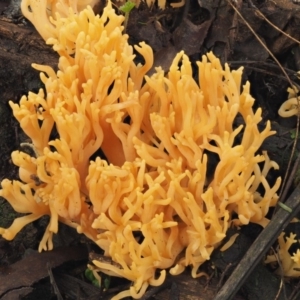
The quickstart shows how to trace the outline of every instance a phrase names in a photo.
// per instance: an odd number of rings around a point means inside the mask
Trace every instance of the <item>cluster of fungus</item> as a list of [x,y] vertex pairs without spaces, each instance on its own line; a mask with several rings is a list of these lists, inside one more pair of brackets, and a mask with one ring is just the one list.
[[[298,248],[296,252],[292,253],[290,248],[294,244],[300,242],[296,238],[297,235],[291,232],[289,238],[283,231],[278,238],[278,250],[276,250],[276,253],[268,255],[265,260],[265,263],[271,265],[275,264],[277,267],[276,274],[283,274],[288,277],[300,277],[300,249]],[[298,95],[299,90],[296,86],[292,86],[287,89],[288,95],[287,100],[283,102],[278,111],[278,113],[281,117],[286,118],[295,116],[299,116],[299,103],[300,99]],[[280,264],[278,267],[278,260],[280,260]],[[299,221],[298,218],[294,220]],[[300,74],[298,73],[298,79]]]
[[[67,17],[71,14],[77,14],[88,6],[94,7],[100,0],[21,0],[21,9],[22,13],[35,27],[44,40],[47,41],[51,37],[56,37],[57,31],[54,22],[57,18],[62,17]],[[159,9],[166,9],[166,0],[146,0],[147,7],[152,7],[156,2]],[[171,7],[176,8],[182,7],[185,3],[185,0],[181,0],[178,2],[170,3]],[[131,0],[131,2],[135,4],[136,7],[140,6],[141,0]],[[115,0],[121,4],[123,4],[127,2],[124,0]]]
[[45,41],[51,37],[56,36],[57,31],[53,22],[58,16],[63,17],[67,17],[71,14],[77,14],[88,6],[88,5],[92,7],[97,4],[98,0],[34,0],[21,0],[21,9],[22,13],[35,27],[39,33]]
[[295,253],[290,253],[291,249],[290,249],[292,245],[300,242],[296,238],[296,234],[290,233],[290,237],[286,237],[285,233],[281,233],[278,239],[279,249],[276,254],[268,255],[265,261],[266,264],[274,264],[278,265],[278,258],[280,261],[280,267],[277,268],[276,273],[280,275],[282,272],[285,276],[292,277],[300,277],[300,251],[299,247]]
[[[60,56],[57,73],[49,66],[33,65],[40,73],[45,89],[22,97],[19,104],[10,103],[14,114],[27,136],[31,139],[36,155],[32,156],[20,151],[13,152],[12,160],[19,168],[20,181],[3,179],[0,193],[17,211],[26,215],[16,219],[8,229],[0,228],[0,234],[10,241],[27,224],[45,215],[50,215],[49,224],[40,243],[39,251],[52,249],[52,235],[58,231],[58,221],[72,226],[95,242],[114,263],[93,261],[97,269],[110,275],[124,277],[134,282],[129,290],[120,293],[114,299],[130,296],[140,299],[149,285],[157,286],[163,283],[167,268],[173,276],[180,273],[188,266],[192,266],[192,276],[197,278],[199,266],[209,259],[212,252],[224,240],[228,226],[247,224],[251,222],[266,225],[268,208],[276,204],[280,178],[271,187],[266,179],[269,169],[278,167],[265,152],[258,154],[259,149],[266,138],[274,133],[267,122],[265,129],[260,132],[257,124],[262,120],[261,109],[253,110],[254,101],[249,92],[249,82],[241,87],[242,68],[232,71],[210,52],[197,63],[198,79],[194,80],[192,67],[188,57],[182,52],[178,53],[167,73],[159,67],[151,77],[146,75],[153,63],[152,49],[144,43],[133,47],[128,44],[128,36],[122,33],[123,16],[118,16],[109,2],[100,18],[89,6],[80,12],[69,11],[66,17],[58,12],[52,22],[53,35],[47,41]],[[101,147],[106,157],[89,161]],[[134,63],[136,52],[145,60],[142,64]],[[55,129],[58,135],[57,139],[51,140],[51,131]],[[237,118],[245,120],[242,125],[235,125]]]

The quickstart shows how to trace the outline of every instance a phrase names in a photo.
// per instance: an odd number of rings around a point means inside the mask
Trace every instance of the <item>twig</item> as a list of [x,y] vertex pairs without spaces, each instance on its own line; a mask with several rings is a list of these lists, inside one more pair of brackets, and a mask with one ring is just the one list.
[[[273,59],[279,67],[282,72],[293,89],[296,95],[297,95],[297,91],[295,87],[293,85],[292,81],[287,73],[275,56],[263,42],[250,25],[245,19],[239,11],[232,3],[230,0],[226,0],[234,10],[239,17],[241,18],[248,28],[259,42],[262,46],[269,54]],[[290,183],[290,179],[288,182],[289,169],[290,170],[295,151],[296,151],[296,147],[298,139],[299,132],[300,116],[300,97],[297,97],[298,105],[297,125],[296,130],[295,139],[294,141],[290,159],[288,163],[287,169],[282,183],[282,188],[279,195],[280,199],[285,200],[282,196],[282,194],[286,195],[287,192],[289,188],[290,187],[286,185],[286,182]],[[248,0],[252,7],[255,7],[251,0]]]
[[239,290],[247,278],[251,273],[257,264],[258,264],[275,241],[281,232],[300,211],[300,184],[299,184],[285,203],[293,212],[289,212],[280,207],[270,222],[254,242],[228,279],[213,300],[231,300]]
[[216,289],[219,290],[222,285],[222,284],[224,281],[224,279],[228,272],[233,266],[232,267],[232,263],[228,263],[230,264],[226,265],[226,267],[224,271],[222,272],[221,277],[219,280],[218,285],[217,283]]
[[277,253],[272,246],[271,248],[276,259],[279,266],[281,280],[280,281],[280,285],[276,296],[274,300],[278,300],[280,296],[281,291],[283,290],[284,295],[284,299],[287,299],[285,286],[284,283],[284,274],[282,264],[280,259]]
[[293,41],[300,45],[300,41],[299,41],[291,36],[285,32],[283,31],[268,19],[253,3],[252,0],[248,0],[249,5],[250,3],[251,8],[253,8],[258,16],[265,20],[265,21],[279,32],[287,37]]
[[[289,187],[292,185],[294,178],[295,173],[297,172],[300,161],[300,156],[299,154],[295,162],[292,170],[290,174],[289,173],[289,178],[287,179],[285,187],[282,192],[280,197],[282,198],[280,199],[285,199],[286,196],[289,190]],[[298,132],[298,130],[296,130],[296,135]],[[293,157],[294,156],[291,156],[291,160]]]
[[63,300],[63,298],[60,292],[53,275],[52,270],[50,263],[47,263],[47,268],[50,280],[50,282],[53,288],[55,294],[57,298],[57,300]]
[[288,300],[295,300],[299,299],[300,293],[300,280],[294,289]]

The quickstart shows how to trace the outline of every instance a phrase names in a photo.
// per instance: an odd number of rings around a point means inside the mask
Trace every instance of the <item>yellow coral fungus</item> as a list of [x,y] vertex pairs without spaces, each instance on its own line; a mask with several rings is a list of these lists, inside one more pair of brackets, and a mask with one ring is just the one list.
[[[116,15],[109,2],[101,17],[95,15],[90,7],[78,13],[71,12],[66,18],[57,14],[53,24],[54,33],[49,41],[60,56],[57,74],[50,67],[34,65],[40,71],[45,90],[22,97],[20,104],[10,104],[25,133],[31,138],[38,157],[33,157],[21,152],[13,152],[13,161],[20,169],[20,181],[2,180],[1,196],[5,197],[17,211],[30,214],[16,220],[9,229],[0,228],[0,233],[7,239],[13,238],[22,227],[43,215],[50,215],[50,220],[39,250],[52,248],[52,235],[57,232],[58,220],[68,224],[94,241],[115,264],[99,261],[93,261],[97,269],[107,274],[124,277],[134,282],[130,289],[119,294],[114,299],[130,296],[140,299],[149,285],[160,285],[166,277],[166,269],[170,269],[170,274],[179,274],[188,266],[192,266],[192,277],[204,275],[198,269],[225,237],[230,224],[242,225],[251,222],[265,225],[268,208],[276,204],[280,177],[271,188],[266,179],[269,169],[279,167],[267,157],[267,153],[257,153],[265,139],[272,134],[269,121],[263,131],[259,131],[258,124],[261,120],[261,109],[253,111],[254,100],[249,93],[249,82],[241,88],[242,67],[232,72],[226,64],[224,70],[220,62],[212,53],[208,53],[198,64],[199,76],[196,81],[193,77],[192,66],[187,56],[182,52],[177,54],[167,74],[159,67],[152,76],[145,76],[153,63],[152,49],[144,43],[134,47],[144,58],[144,64],[135,65],[133,48],[128,44],[128,36],[122,33],[123,17]],[[107,160],[98,157],[93,161],[89,160],[100,147],[105,154]],[[54,124],[58,135],[57,140],[49,140]],[[244,124],[236,127],[234,123],[238,115],[242,116]],[[262,194],[256,192],[260,185]]]
[[285,233],[281,233],[278,239],[279,247],[278,253],[278,257],[275,254],[271,255],[268,255],[265,261],[266,264],[277,262],[277,259],[279,258],[281,263],[281,267],[278,268],[276,272],[279,274],[283,273],[285,275],[283,276],[292,277],[299,277],[300,275],[300,252],[299,248],[292,256],[289,252],[290,249],[293,244],[297,242],[296,238],[296,234],[290,233],[290,237],[285,237]]
[[65,17],[69,15],[70,8],[75,14],[79,12],[86,8],[88,5],[93,6],[97,3],[97,0],[21,0],[21,6],[22,14],[33,24],[39,33],[43,38],[46,41],[49,37],[53,37],[54,34],[57,33],[53,24],[53,19],[55,20],[58,15]]
[[282,117],[290,117],[295,115],[296,116],[298,115],[299,111],[298,104],[299,106],[299,97],[297,96],[297,92],[299,92],[296,86],[293,86],[291,89],[290,87],[287,89],[288,93],[288,99],[284,102],[283,102],[278,111],[278,114]]

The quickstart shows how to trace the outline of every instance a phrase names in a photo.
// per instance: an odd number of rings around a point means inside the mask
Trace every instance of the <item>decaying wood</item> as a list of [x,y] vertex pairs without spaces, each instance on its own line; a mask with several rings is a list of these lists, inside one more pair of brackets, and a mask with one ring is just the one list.
[[242,286],[246,279],[250,276],[252,271],[262,259],[266,253],[268,251],[279,235],[299,212],[300,210],[300,183],[285,203],[285,205],[292,211],[289,211],[279,206],[278,207],[278,211],[271,220],[267,227],[262,232],[251,246],[232,274],[214,299],[217,300],[232,299]]

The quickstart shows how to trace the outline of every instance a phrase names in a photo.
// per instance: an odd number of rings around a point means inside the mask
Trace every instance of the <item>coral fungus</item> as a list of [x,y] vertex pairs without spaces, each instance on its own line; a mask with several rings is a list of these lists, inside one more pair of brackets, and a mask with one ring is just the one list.
[[[198,277],[198,267],[209,258],[212,252],[226,236],[226,231],[231,224],[242,225],[252,222],[265,225],[268,208],[276,204],[280,177],[271,188],[265,177],[271,168],[277,168],[277,164],[270,160],[265,152],[257,154],[264,140],[274,133],[267,122],[265,129],[260,132],[257,125],[261,120],[261,109],[253,110],[254,101],[249,92],[249,82],[241,88],[242,68],[231,71],[227,65],[223,68],[219,60],[210,52],[198,64],[198,79],[194,80],[191,63],[183,51],[177,54],[167,74],[159,67],[151,77],[146,75],[153,62],[152,49],[144,43],[133,48],[128,43],[128,36],[122,33],[123,16],[117,16],[109,3],[101,17],[97,16],[90,7],[76,14],[71,12],[68,16],[57,15],[52,25],[55,32],[48,41],[60,56],[57,73],[48,66],[33,65],[40,71],[45,90],[23,96],[19,104],[10,103],[16,118],[36,149],[37,156],[33,157],[21,152],[13,152],[12,160],[20,169],[20,181],[3,180],[0,194],[8,200],[16,211],[28,214],[19,218],[7,229],[1,228],[0,233],[7,239],[12,239],[22,227],[43,215],[50,215],[50,221],[40,245],[40,250],[52,248],[52,235],[58,231],[58,220],[76,228],[79,233],[85,234],[103,249],[105,255],[110,257],[116,264],[94,261],[98,269],[111,275],[124,277],[134,282],[130,289],[119,294],[115,299],[130,296],[137,298],[141,297],[149,285],[159,285],[164,281],[167,268],[173,274],[178,274],[191,264],[193,277]],[[143,64],[134,64],[134,49],[145,59]],[[98,157],[93,161],[89,160],[100,147],[107,159]],[[50,141],[50,134],[54,127],[60,138]],[[238,115],[244,120],[244,125],[234,126]],[[217,157],[216,163],[212,163],[212,156]]]
[[277,253],[278,254],[268,255],[265,261],[266,264],[276,263],[278,259],[280,259],[281,265],[277,270],[276,272],[280,275],[282,271],[285,276],[292,277],[299,277],[300,275],[300,249],[297,249],[297,250],[292,256],[289,252],[292,245],[298,242],[296,238],[296,234],[290,233],[290,237],[285,237],[285,233],[281,233],[278,239],[279,249]]

